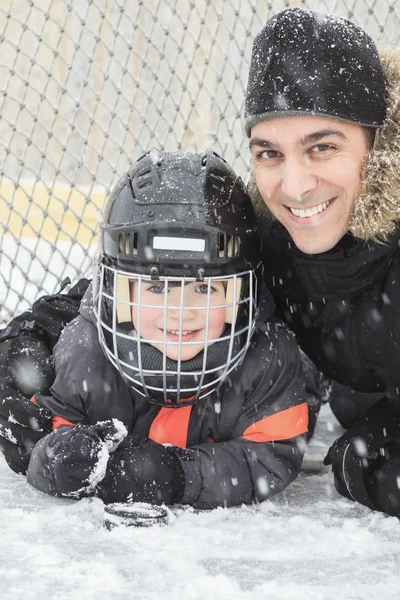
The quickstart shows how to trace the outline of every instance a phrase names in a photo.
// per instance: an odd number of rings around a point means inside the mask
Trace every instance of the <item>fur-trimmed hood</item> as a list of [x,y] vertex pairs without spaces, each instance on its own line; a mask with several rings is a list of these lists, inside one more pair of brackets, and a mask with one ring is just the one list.
[[[354,204],[349,226],[349,230],[355,237],[366,240],[377,240],[384,241],[395,228],[400,219],[400,50],[389,47],[382,47],[379,52],[386,76],[388,105],[386,120],[382,128],[377,129],[374,146],[363,172],[361,188]],[[252,169],[249,190],[258,215],[265,224],[274,218],[265,205],[255,183],[254,174]]]

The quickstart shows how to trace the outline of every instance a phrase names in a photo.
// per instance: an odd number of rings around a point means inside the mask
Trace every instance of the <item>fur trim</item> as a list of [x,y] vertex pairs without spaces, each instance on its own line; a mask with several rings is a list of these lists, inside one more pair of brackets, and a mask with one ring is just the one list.
[[377,240],[384,241],[395,228],[396,224],[400,219],[400,70],[400,50],[387,47],[380,49],[379,53],[384,69],[387,81],[388,106],[386,119],[383,127],[377,130],[374,146],[369,158],[362,177],[362,185],[353,207],[349,229],[354,236],[365,240]]
[[260,193],[256,184],[254,170],[254,161],[255,160],[251,159],[250,172],[250,178],[248,186],[248,191],[252,201],[253,206],[255,210],[259,224],[263,228],[268,226],[272,222],[277,220],[271,212],[265,203]]
[[[384,47],[379,50],[387,81],[388,105],[387,115],[384,126],[377,130],[373,149],[370,154],[362,175],[362,182],[360,190],[353,207],[349,225],[349,230],[355,237],[366,240],[385,241],[393,231],[400,220],[400,50],[389,47]],[[249,191],[258,217],[261,221],[262,225],[266,225],[275,219],[272,214],[266,206],[256,185],[253,165],[251,165],[251,173],[249,185]]]

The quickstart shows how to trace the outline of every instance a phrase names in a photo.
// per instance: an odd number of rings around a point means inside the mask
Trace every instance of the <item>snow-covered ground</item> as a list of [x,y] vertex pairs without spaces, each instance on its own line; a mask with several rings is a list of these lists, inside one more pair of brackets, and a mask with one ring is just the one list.
[[[97,500],[68,501],[50,498],[29,487],[24,478],[11,472],[0,456],[0,518],[1,528],[0,559],[0,598],[26,600],[71,599],[206,600],[362,600],[371,599],[398,600],[400,596],[400,524],[397,518],[389,517],[343,499],[335,491],[331,474],[328,470],[302,472],[296,481],[281,495],[260,505],[197,513],[191,509],[176,508],[168,526],[145,529],[121,527],[108,532],[103,526],[103,504]],[[341,431],[326,405],[321,413],[315,438],[310,445],[310,454],[323,453],[329,444]]]

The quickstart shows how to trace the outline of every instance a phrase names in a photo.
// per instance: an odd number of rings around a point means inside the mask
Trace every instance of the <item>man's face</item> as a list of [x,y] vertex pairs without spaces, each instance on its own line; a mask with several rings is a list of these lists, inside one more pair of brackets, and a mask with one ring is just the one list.
[[337,121],[331,118],[307,116],[294,116],[274,119],[254,125],[251,131],[250,149],[253,157],[255,182],[264,201],[271,212],[289,232],[295,244],[301,251],[311,254],[324,252],[332,249],[348,230],[351,210],[360,186],[362,166],[368,152],[366,136],[362,127],[354,124]]
[[[223,332],[225,325],[226,307],[217,307],[226,304],[225,286],[221,281],[211,281],[208,309],[208,284],[199,282],[189,282],[182,289],[181,282],[169,282],[167,291],[163,281],[143,281],[140,285],[140,296],[138,282],[131,284],[131,301],[136,304],[140,304],[140,328],[138,306],[131,306],[132,322],[141,338],[163,352],[165,341],[166,355],[171,359],[177,361],[179,357],[183,361],[191,359],[204,349],[205,341],[217,340]],[[208,323],[208,336],[206,331],[207,323],[207,314],[209,314]],[[163,306],[167,306],[166,312]]]

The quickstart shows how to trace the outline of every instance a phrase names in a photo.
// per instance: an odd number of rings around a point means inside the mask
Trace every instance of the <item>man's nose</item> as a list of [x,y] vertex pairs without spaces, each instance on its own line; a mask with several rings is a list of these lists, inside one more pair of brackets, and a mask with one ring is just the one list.
[[301,202],[305,196],[314,191],[318,184],[318,178],[312,169],[312,165],[307,164],[307,160],[303,158],[296,158],[292,159],[287,159],[283,165],[282,180],[282,191],[287,198]]

